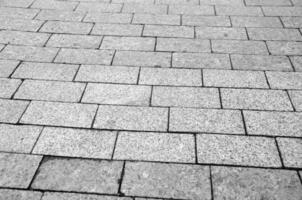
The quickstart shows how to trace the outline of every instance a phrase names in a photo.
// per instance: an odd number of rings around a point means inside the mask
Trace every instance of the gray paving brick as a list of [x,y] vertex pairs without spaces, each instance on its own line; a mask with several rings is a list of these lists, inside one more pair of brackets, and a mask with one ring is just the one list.
[[141,13],[158,14],[167,14],[167,5],[156,5],[148,4],[148,6],[144,5],[146,4],[134,3],[125,3],[122,10],[123,13]]
[[293,105],[297,111],[302,111],[302,91],[296,91],[292,90],[294,91],[289,91],[289,93],[291,100],[293,104]]
[[43,46],[46,42],[50,36],[49,34],[39,33],[24,32],[16,31],[7,31],[3,30],[5,31],[0,31],[0,43],[7,44],[23,45],[38,46]]
[[193,135],[185,134],[177,134],[155,133],[131,132],[121,132],[119,134],[114,154],[114,159],[140,160],[154,161],[175,162],[186,162],[195,163],[195,148],[194,139]]
[[130,163],[126,163],[125,170],[125,174],[122,185],[121,189],[123,193],[127,195],[136,196],[140,196],[172,198],[186,199],[199,200],[203,199],[207,200],[211,199],[209,172],[209,168],[207,166],[187,165],[174,164],[152,163],[132,163],[128,162]]
[[0,192],[0,199],[6,200],[4,199],[17,200],[29,200],[27,199],[36,200],[41,200],[42,194],[41,192],[31,191],[12,190],[9,189],[1,189]]
[[42,26],[43,22],[44,21],[34,20],[21,19],[5,18],[1,18],[0,16],[0,29],[12,30],[27,31],[31,31],[35,32],[36,31]]
[[102,131],[97,131],[78,129],[54,128],[45,128],[42,133],[32,153],[38,154],[49,155],[61,156],[76,157],[95,158],[99,158],[110,159],[113,151],[116,136],[116,132]]
[[194,29],[193,27],[183,26],[169,26],[149,25],[145,25],[143,33],[144,36],[148,36],[167,37],[173,37],[190,38],[194,38]]
[[267,7],[262,7],[262,9],[264,13],[265,16],[302,16],[302,7],[291,7],[293,6],[287,7],[279,7],[275,6],[269,7],[269,6]]
[[301,184],[299,183],[299,179],[295,171],[279,170],[268,169],[246,168],[222,167],[213,167],[212,171],[213,189],[214,199],[233,199],[235,198],[242,199],[246,198],[251,199],[263,198],[280,200],[285,199],[297,200],[301,199]]
[[286,28],[302,28],[302,17],[281,17],[281,19],[283,23]]
[[268,54],[268,51],[266,46],[264,42],[262,41],[249,41],[229,40],[213,40],[212,42],[212,46],[213,52],[224,53],[229,53],[234,54],[232,53],[245,54],[258,54],[263,55]]
[[153,51],[155,47],[155,38],[151,38],[143,37],[145,38],[139,37],[115,37],[105,36],[102,42],[100,49],[108,49],[125,50],[129,50],[148,51]]
[[156,2],[153,0],[112,0],[112,3],[133,3],[148,4],[153,4]]
[[113,23],[124,24],[122,23],[128,24],[131,22],[132,16],[131,14],[125,13],[126,14],[118,13],[107,13],[91,12],[93,13],[88,13],[85,17],[84,21],[89,22],[107,23]]
[[276,55],[301,55],[302,53],[302,42],[296,42],[278,41],[268,41],[267,44],[268,48],[271,53],[271,54]]
[[36,15],[35,19],[40,20],[51,20],[68,21],[80,21],[84,18],[85,14],[84,12],[76,12],[65,10],[41,10],[37,16]]
[[58,193],[50,192],[52,193],[46,192],[45,192],[42,200],[59,200],[57,199],[64,200],[132,200],[132,198],[126,197],[111,196],[97,195],[84,194],[72,193]]
[[83,127],[90,128],[96,111],[97,107],[96,105],[89,105],[69,103],[48,102],[32,101],[22,118],[21,117],[21,122],[24,123],[44,125],[58,126],[79,127]]
[[297,0],[292,0],[293,4],[297,6],[301,6],[302,5],[301,1]]
[[17,46],[7,45],[4,50],[1,51],[0,55],[0,59],[6,59],[19,60],[28,61],[47,62],[51,62],[57,54],[58,50],[57,48],[36,47],[30,46]]
[[179,107],[191,107],[212,108],[220,108],[220,103],[218,89],[214,88],[206,88],[186,87],[154,87],[152,94],[152,105],[155,106]]
[[33,4],[32,3],[31,8],[47,9],[62,10],[71,10],[75,9],[78,3],[76,2],[61,1],[53,0],[47,0],[49,1],[41,0],[35,0]]
[[35,173],[42,158],[42,156],[30,155],[20,154],[4,153],[0,153],[0,172],[1,170],[0,179],[0,186],[3,187],[25,188],[27,188],[29,185]]
[[300,139],[279,138],[277,138],[277,139],[278,143],[283,161],[285,166],[288,167],[301,168],[302,164],[302,140]]
[[[3,17],[7,18],[24,19],[32,19],[36,16],[39,11],[38,9],[34,9],[18,8],[2,7],[2,5],[1,4],[0,11],[0,16]],[[16,2],[15,0],[14,3]]]
[[109,35],[126,36],[141,36],[143,28],[143,26],[141,25],[122,24],[121,24],[96,24],[93,29],[91,34],[96,35]]
[[4,78],[0,78],[0,97],[3,98],[11,98],[12,96],[18,88],[21,83],[21,80],[17,79],[10,79]]
[[220,5],[215,7],[217,15],[237,16],[263,16],[262,12],[260,7],[248,7],[235,5],[233,6],[220,6]]
[[133,20],[132,23],[135,24],[146,24],[163,25],[180,25],[180,16],[178,15],[173,15],[151,14],[134,14]]
[[301,72],[302,70],[302,56],[293,56],[291,57],[290,58],[290,59],[296,71]]
[[118,180],[120,176],[122,169],[122,162],[116,161],[99,161],[93,160],[71,159],[48,159],[40,166],[38,175],[36,177],[32,185],[33,188],[40,189],[54,190],[67,191],[75,191],[97,193],[102,193],[113,194],[117,193],[118,189]]
[[286,112],[274,112],[254,111],[243,111],[246,123],[247,133],[251,135],[259,135],[282,136],[289,136],[302,137],[302,113]]
[[8,60],[0,60],[0,77],[5,77],[5,78],[10,76],[15,69],[19,63],[18,61]]
[[254,166],[269,167],[281,167],[281,162],[279,156],[277,147],[273,138],[254,137],[238,136],[220,135],[202,134],[197,136],[197,147],[198,163],[211,163],[218,164],[237,165]]
[[148,106],[151,95],[151,87],[147,86],[128,85],[106,84],[99,84],[89,83],[86,89],[83,97],[82,102],[92,103],[105,104],[130,105],[135,105]]
[[201,71],[199,70],[178,69],[174,69],[152,68],[142,68],[140,74],[139,84],[156,85],[164,85],[185,86],[200,86],[202,85],[201,78]]
[[155,3],[158,4],[173,4],[188,5],[197,5],[199,4],[199,0],[155,0]]
[[291,6],[291,1],[289,0],[245,0],[247,6]]
[[157,38],[157,42],[156,49],[158,51],[169,51],[173,52],[177,51],[184,52],[211,52],[211,49],[209,40],[192,39],[174,38]]
[[55,34],[53,35],[52,35],[46,46],[53,47],[81,48],[90,48],[97,49],[100,45],[103,37],[101,36],[97,36],[77,35],[59,34]]
[[203,72],[203,78],[204,84],[205,86],[218,87],[238,87],[259,88],[268,88],[268,86],[266,80],[265,75],[263,72],[255,71],[246,71],[224,70],[220,70],[204,69]]
[[103,50],[83,49],[61,49],[55,60],[55,62],[62,63],[83,64],[103,64],[107,65],[110,64],[113,57],[113,51],[111,50]]
[[290,29],[272,28],[247,28],[247,31],[250,39],[253,40],[285,40],[289,41],[291,40],[296,41],[300,41],[302,40],[302,36],[298,30],[294,29]]
[[192,109],[186,108],[188,109],[178,108],[170,108],[170,119],[169,130],[175,132],[205,132],[224,133],[229,134],[227,133],[238,134],[244,134],[243,124],[241,115],[240,111],[234,110],[205,109]]
[[76,77],[75,81],[88,82],[94,82],[115,83],[121,83],[136,84],[138,78],[139,68],[135,67],[113,66],[90,65],[82,65],[79,70]]
[[29,103],[29,102],[24,101],[10,100],[0,99],[0,122],[13,123],[17,123],[17,122],[23,113]]
[[17,69],[12,76],[12,77],[16,78],[31,79],[39,79],[52,80],[71,81],[76,73],[78,68],[80,68],[76,65],[61,64],[45,63],[39,63],[23,62]]
[[10,7],[22,7],[26,8],[30,6],[33,2],[35,0],[17,0],[13,1],[9,0],[2,0],[1,2],[1,6]]
[[172,66],[178,68],[207,68],[226,69],[230,69],[231,67],[229,56],[225,54],[209,54],[203,53],[205,54],[199,53],[173,53],[173,55]]
[[124,65],[129,66],[156,67],[170,67],[171,65],[171,53],[161,52],[148,52],[128,51],[117,51],[114,58],[113,63],[113,65],[117,65],[121,66]]
[[63,33],[82,34],[88,34],[91,30],[93,26],[93,24],[91,23],[71,22],[55,21],[47,21],[42,27],[40,30],[40,32],[57,33]]
[[115,106],[99,106],[98,112],[93,126],[94,128],[109,129],[135,130],[146,131],[167,131],[168,115],[168,109],[164,108],[140,107]]
[[243,0],[200,0],[200,4],[203,5],[201,4],[210,5],[226,5],[230,6],[234,5],[232,6],[236,5],[238,6],[238,5],[242,6],[244,5],[242,1]]
[[235,28],[217,27],[196,27],[195,30],[196,34],[195,32],[197,38],[208,39],[234,39],[243,40],[247,39],[247,37],[246,32],[244,28]]
[[79,6],[76,9],[76,11],[88,12],[92,12],[109,13],[115,13],[120,12],[122,8],[122,4],[110,4],[106,3],[90,2],[80,2]]
[[267,75],[268,81],[271,87],[271,88],[280,89],[302,89],[302,73],[300,72],[268,72],[266,73]]
[[254,17],[236,16],[231,16],[232,25],[235,27],[263,27],[278,28],[282,28],[282,24],[278,17]]
[[171,5],[170,4],[168,13],[170,14],[174,14],[191,15],[214,15],[214,9],[212,6],[208,6],[190,5]]
[[197,26],[224,26],[226,27],[231,26],[230,20],[229,17],[223,16],[201,16],[187,15],[183,15],[182,18],[182,25]]

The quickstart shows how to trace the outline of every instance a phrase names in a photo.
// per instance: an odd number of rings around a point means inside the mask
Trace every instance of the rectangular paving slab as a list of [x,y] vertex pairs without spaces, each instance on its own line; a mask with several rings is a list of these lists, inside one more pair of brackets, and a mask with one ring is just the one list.
[[27,199],[34,200],[41,200],[42,196],[42,194],[41,192],[31,191],[13,190],[14,189],[0,189],[0,199],[6,200],[4,199],[15,200],[29,200]]
[[11,100],[7,99],[0,99],[0,122],[11,123],[17,123],[19,119],[20,118],[27,107],[29,103],[28,101]]
[[288,167],[297,168],[301,168],[302,166],[302,156],[301,158],[302,152],[302,139],[286,138],[277,138],[277,141],[280,149],[281,155],[282,158],[285,166]]

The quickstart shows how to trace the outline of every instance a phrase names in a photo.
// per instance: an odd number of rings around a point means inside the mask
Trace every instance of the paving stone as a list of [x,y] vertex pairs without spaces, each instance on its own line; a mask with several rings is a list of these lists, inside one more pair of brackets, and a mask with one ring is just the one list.
[[295,7],[291,6],[287,7],[283,6],[282,7],[272,6],[273,7],[268,6],[266,7],[262,7],[263,12],[265,16],[302,16],[302,7]]
[[206,39],[235,39],[242,40],[247,39],[247,37],[246,32],[244,28],[235,28],[217,27],[196,27],[195,30],[196,34],[195,32],[197,38]]
[[7,31],[3,30],[5,31],[0,31],[0,43],[7,44],[23,45],[38,46],[43,46],[46,42],[50,36],[49,34],[41,33],[22,32],[18,31]]
[[17,123],[19,119],[25,110],[29,102],[25,101],[9,100],[4,99],[0,99],[0,122],[11,123]]
[[44,63],[40,63],[22,62],[20,66],[17,69],[12,76],[12,77],[16,78],[31,79],[39,79],[52,80],[71,81],[76,73],[78,68],[80,68],[76,65],[62,64]]
[[0,192],[0,199],[3,200],[7,199],[14,200],[29,200],[27,199],[34,200],[41,200],[42,194],[41,192],[31,191],[14,190],[6,189],[1,189]]
[[195,26],[224,26],[226,27],[231,26],[230,20],[229,17],[221,16],[201,16],[187,15],[183,15],[182,18],[182,25]]
[[0,77],[9,77],[18,65],[19,63],[18,61],[8,60],[0,60]]
[[112,0],[112,3],[133,3],[148,4],[153,4],[156,2],[153,0]]
[[164,108],[142,107],[113,106],[99,106],[98,112],[93,127],[103,129],[133,130],[148,131],[167,131],[168,115],[168,109]]
[[230,69],[231,67],[229,56],[225,54],[209,54],[203,53],[205,54],[199,53],[173,53],[173,55],[172,66],[176,68],[203,68]]
[[114,159],[139,160],[155,161],[195,163],[195,148],[194,139],[193,135],[187,134],[178,134],[156,133],[130,132],[121,132],[119,134],[114,154]]
[[37,16],[36,15],[35,19],[40,20],[51,20],[68,21],[80,21],[84,18],[85,14],[84,12],[76,12],[65,10],[41,10]]
[[82,65],[79,70],[76,77],[75,81],[88,82],[94,82],[115,83],[121,83],[136,84],[138,78],[139,68],[135,67],[113,66],[90,65]]
[[168,13],[171,14],[191,15],[214,15],[214,9],[212,6],[208,6],[190,5],[171,5],[170,4]]
[[[0,12],[0,16],[2,16],[6,18],[24,19],[32,19],[36,16],[39,11],[38,9],[32,9],[20,8],[2,7],[2,5],[1,3]],[[14,4],[17,1],[13,1]],[[6,0],[8,1],[10,0]],[[0,2],[2,3],[2,1]],[[11,0],[10,2],[12,2]]]
[[34,0],[17,0],[13,1],[9,0],[1,0],[1,6],[10,7],[22,7],[26,8],[30,6],[32,4]]
[[91,34],[94,35],[108,35],[125,36],[141,36],[143,28],[143,26],[141,25],[123,24],[96,24],[93,29]]
[[43,131],[32,153],[39,154],[48,155],[63,156],[74,157],[97,158],[110,159],[113,152],[114,144],[116,136],[116,132],[102,131],[97,131],[78,129],[54,128],[50,128],[46,127]]
[[72,22],[54,21],[47,21],[42,27],[40,30],[40,32],[57,33],[62,33],[81,34],[88,34],[91,30],[93,26],[94,25],[90,23]]
[[209,40],[192,39],[174,38],[157,38],[157,42],[156,49],[158,51],[169,51],[191,52],[211,52],[211,49]]
[[154,87],[152,94],[152,106],[156,106],[179,107],[190,107],[213,108],[220,108],[220,104],[219,95],[218,89],[214,88],[208,88],[186,87]]
[[169,130],[175,132],[205,132],[224,133],[229,134],[227,133],[238,134],[244,134],[242,119],[240,111],[234,110],[205,109],[192,109],[186,108],[188,109],[178,108],[170,108],[170,119]]
[[302,17],[281,17],[282,22],[286,28],[302,28]]
[[124,24],[128,24],[131,22],[132,16],[131,14],[123,13],[104,13],[94,12],[92,13],[88,13],[85,17],[84,21],[86,22],[90,22],[107,23],[113,23]]
[[0,186],[3,187],[25,188],[26,188],[30,185],[31,180],[34,176],[35,172],[37,169],[42,158],[42,156],[30,155],[20,154],[4,153],[0,153],[0,172],[1,170],[0,179]]
[[110,64],[113,57],[113,51],[111,50],[103,50],[83,49],[61,49],[55,60],[55,62],[62,63],[82,64],[102,64],[106,65]]
[[238,136],[220,135],[202,134],[197,136],[197,145],[198,163],[211,163],[218,164],[237,165],[256,166],[267,167],[281,167],[281,163],[277,147],[273,138],[256,137]]
[[265,75],[263,72],[255,71],[248,71],[226,70],[220,70],[208,69],[204,69],[203,72],[203,78],[204,84],[205,86],[216,87],[237,87],[258,88],[268,88],[268,86],[266,80]]
[[120,12],[122,8],[122,4],[110,4],[106,3],[90,2],[80,2],[79,6],[76,9],[76,11],[89,12],[109,13],[115,13]]
[[57,48],[36,47],[30,46],[17,46],[7,45],[4,50],[1,51],[0,55],[0,59],[6,59],[19,60],[28,61],[47,62],[51,62],[57,54],[58,50]]
[[301,6],[302,5],[301,1],[297,0],[292,0],[292,3],[297,6]]
[[212,43],[212,48],[213,52],[220,53],[229,53],[234,54],[232,53],[245,54],[256,54],[264,55],[268,54],[268,51],[266,46],[264,42],[262,41],[249,41],[229,40],[213,40]]
[[296,71],[301,72],[302,70],[302,56],[293,56],[291,57],[290,58],[290,59]]
[[134,14],[134,15],[132,23],[135,24],[146,24],[163,25],[180,25],[180,16],[178,15],[169,15],[155,14],[157,15],[151,14],[136,14],[138,13]]
[[200,86],[202,85],[201,76],[201,70],[177,69],[155,68],[142,68],[140,74],[139,84],[156,85],[164,85],[185,86]]
[[56,193],[50,192],[52,193],[46,192],[45,192],[42,200],[132,200],[132,198],[126,197],[111,196],[97,195],[84,194],[72,193]]
[[268,41],[267,44],[269,51],[274,55],[301,55],[302,53],[302,42],[296,42],[278,41]]
[[301,190],[302,188],[298,178],[297,173],[293,171],[270,169],[245,168],[223,167],[212,167],[212,173],[213,189],[214,199],[220,200],[225,199],[261,199],[261,198],[281,200],[286,199],[296,200],[301,199]]
[[86,89],[83,97],[82,102],[92,103],[105,104],[130,105],[135,105],[148,106],[149,104],[150,99],[151,95],[151,87],[147,86],[128,85],[106,84],[99,84],[89,83]]
[[247,133],[251,135],[259,135],[280,136],[287,136],[302,137],[302,113],[294,112],[274,112],[254,111],[243,111],[244,116],[246,123]]
[[145,25],[143,33],[144,36],[161,37],[173,37],[190,38],[194,38],[194,29],[193,27],[185,26],[170,26],[160,25],[162,26],[156,25]]
[[278,89],[302,89],[302,73],[298,72],[266,72],[269,84],[270,84],[271,88]]
[[183,199],[202,200],[207,200],[211,199],[209,172],[209,168],[207,166],[189,165],[154,163],[135,163],[127,162],[125,168],[125,173],[122,184],[121,191],[127,195],[134,196],[146,196],[151,197],[172,198]]
[[155,3],[158,4],[179,4],[183,5],[181,4],[186,5],[197,5],[199,4],[199,0],[155,0]]
[[105,36],[102,42],[100,49],[109,49],[124,50],[128,50],[147,51],[153,51],[155,47],[155,38],[139,37],[115,37]]
[[302,141],[301,139],[277,138],[277,140],[280,150],[283,161],[285,166],[288,167],[301,168],[302,164]]
[[100,45],[103,37],[101,36],[94,36],[80,35],[76,35],[58,34],[53,34],[50,39],[47,43],[47,46],[52,47],[58,47],[77,48],[90,48],[97,49]]
[[242,1],[240,0],[200,0],[200,4],[203,5],[201,4],[212,5],[235,5],[239,6],[238,5],[242,6],[244,5]]
[[215,7],[217,15],[235,16],[263,16],[262,12],[260,8],[261,7],[248,7],[235,5],[233,6],[217,6]]
[[128,66],[155,67],[170,67],[171,65],[171,53],[161,52],[148,52],[128,51],[117,51],[114,58],[113,63],[113,65],[124,66],[122,65]]
[[234,69],[247,70],[258,70],[279,71],[291,71],[293,70],[290,62],[288,58],[284,56],[276,56],[256,55],[240,55],[232,54],[231,56],[232,64]]
[[290,1],[291,0],[245,0],[247,6],[290,6],[292,5]]
[[21,83],[21,80],[17,79],[10,79],[4,78],[0,78],[0,97],[3,98],[11,98],[12,96],[18,88]]
[[231,16],[232,25],[235,27],[263,27],[278,28],[282,28],[282,24],[278,17],[255,17],[237,16]]
[[42,26],[43,22],[43,21],[36,20],[18,19],[11,18],[5,17],[0,17],[0,29],[9,30],[29,31],[37,32],[36,31]]
[[77,2],[60,1],[54,0],[46,0],[48,1],[42,0],[35,0],[33,4],[32,3],[31,8],[47,9],[62,10],[74,10],[78,4]]
[[71,102],[76,102],[80,101],[83,91],[84,93],[85,84],[80,83],[64,82],[51,81],[29,80],[25,80],[20,87],[14,97],[15,99],[19,99],[42,100],[50,101]]
[[135,3],[125,3],[122,10],[123,13],[140,13],[157,14],[167,14],[167,5],[156,5],[148,4],[148,6],[145,5],[147,4]]
[[289,93],[291,100],[293,104],[293,105],[297,111],[302,111],[302,91],[296,91],[292,90],[294,91],[289,91]]
[[287,40],[287,41],[291,40],[296,41],[300,41],[302,40],[302,36],[298,30],[294,29],[290,29],[272,28],[247,28],[247,31],[250,39],[253,40]]
[[60,159],[50,158],[43,162],[39,169],[39,172],[36,177],[32,185],[32,188],[39,189],[51,190],[70,191],[82,192],[99,193],[116,194],[118,191],[118,180],[120,177],[123,163],[118,161],[98,161],[94,160],[74,159]]
[[83,127],[90,128],[96,111],[97,107],[96,105],[89,105],[69,103],[50,102],[46,102],[32,101],[21,120],[22,123],[36,124],[43,125],[59,126],[78,127]]

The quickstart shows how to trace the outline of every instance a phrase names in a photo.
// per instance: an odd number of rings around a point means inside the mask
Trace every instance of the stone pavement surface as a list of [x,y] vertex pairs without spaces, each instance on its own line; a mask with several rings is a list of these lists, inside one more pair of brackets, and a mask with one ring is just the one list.
[[0,200],[202,200],[302,200],[302,0],[0,0]]

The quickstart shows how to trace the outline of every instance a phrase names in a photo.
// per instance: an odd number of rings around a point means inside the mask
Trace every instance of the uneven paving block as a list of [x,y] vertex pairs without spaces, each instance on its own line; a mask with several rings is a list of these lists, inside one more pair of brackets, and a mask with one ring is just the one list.
[[271,169],[243,168],[226,167],[212,167],[212,175],[213,189],[214,199],[220,200],[225,199],[259,199],[264,198],[269,199],[284,200],[282,199],[298,200],[302,198],[301,187],[297,173],[294,171]]
[[44,63],[40,63],[22,62],[20,66],[17,69],[12,76],[12,77],[16,78],[31,79],[37,79],[52,80],[71,81],[76,73],[79,66],[75,65],[62,64]]
[[40,32],[57,33],[63,33],[82,34],[88,34],[91,30],[93,26],[93,24],[91,23],[71,22],[55,21],[47,21],[42,27],[40,30]]
[[103,50],[83,49],[61,49],[58,54],[55,60],[55,62],[62,63],[82,64],[103,64],[107,65],[110,64],[113,57],[113,51],[111,50]]
[[132,15],[127,13],[105,13],[93,12],[91,13],[87,13],[87,14],[84,19],[85,22],[94,22],[103,23],[107,23],[130,24],[132,17]]
[[96,24],[93,29],[91,34],[94,35],[108,35],[125,36],[141,36],[143,28],[143,26],[141,25],[123,24]]
[[76,12],[65,10],[41,10],[37,16],[36,15],[35,19],[40,20],[51,20],[68,21],[80,21],[84,18],[85,14],[84,12]]
[[217,15],[235,16],[263,16],[262,12],[260,7],[248,7],[235,5],[233,6],[220,6],[220,5],[215,7]]
[[113,66],[91,65],[82,65],[79,70],[75,79],[76,81],[85,82],[94,82],[115,83],[121,83],[136,84],[138,78],[139,68],[135,67]]
[[[290,58],[290,59],[296,71],[301,72],[302,70],[302,56],[293,56],[291,57]],[[1,62],[0,64],[0,69],[1,67]]]
[[236,16],[231,16],[232,25],[235,27],[265,27],[278,28],[282,28],[282,24],[278,17],[254,17]]
[[244,28],[235,28],[217,27],[196,27],[195,30],[196,34],[195,32],[197,38],[206,39],[230,39],[247,40],[247,37],[246,32]]
[[29,102],[25,101],[12,100],[0,99],[0,122],[11,123],[17,123],[19,119],[25,110]]
[[247,6],[284,6],[288,5],[286,6],[291,6],[291,1],[289,0],[245,0]]
[[237,165],[258,166],[265,167],[281,167],[281,163],[277,147],[273,138],[256,137],[238,136],[220,135],[202,134],[197,136],[197,147],[198,163],[211,163],[218,164]]
[[155,36],[162,37],[173,37],[190,38],[194,38],[194,29],[193,27],[183,26],[175,26],[157,25],[145,25],[143,33],[144,36],[150,36],[157,37]]
[[74,193],[58,193],[50,192],[52,193],[46,192],[45,192],[43,196],[42,200],[132,200],[132,198],[126,197],[111,196],[97,195],[84,194]]
[[158,4],[173,4],[188,5],[197,5],[199,4],[199,0],[155,0],[155,3]]
[[258,70],[279,71],[293,71],[293,69],[290,62],[288,58],[284,56],[276,56],[256,55],[240,55],[232,54],[231,56],[232,64],[234,69],[247,70]]
[[142,68],[140,74],[139,84],[156,85],[164,85],[185,86],[200,86],[202,85],[201,78],[201,72],[200,70],[178,69],[174,69],[168,68],[170,69],[158,68]]
[[98,161],[94,160],[74,159],[63,159],[49,158],[43,162],[39,169],[39,172],[36,177],[32,185],[32,188],[39,189],[53,190],[82,192],[99,193],[116,194],[118,191],[118,180],[121,174],[123,162],[115,161]]
[[0,186],[3,187],[25,188],[27,188],[29,185],[37,169],[42,158],[42,156],[30,155],[20,154],[4,153],[0,153]]
[[124,66],[122,65],[129,66],[156,67],[171,67],[171,53],[161,52],[148,52],[128,51],[117,51],[114,58],[113,63],[113,65]]
[[7,199],[12,200],[41,200],[42,194],[41,192],[31,191],[14,190],[6,189],[1,189],[0,192],[0,199],[3,200]]
[[286,28],[302,28],[302,17],[281,17],[281,19],[283,23]]
[[268,51],[264,41],[249,41],[229,40],[213,40],[212,43],[212,48],[213,52],[220,53],[229,53],[234,54],[232,53],[245,54],[256,54],[264,55],[268,54]]
[[1,51],[0,55],[0,59],[4,59],[21,60],[25,61],[44,62],[51,62],[55,57],[59,49],[55,48],[38,47],[28,46],[15,46],[9,45],[5,47],[5,49]]
[[100,49],[107,49],[126,50],[149,51],[153,51],[155,47],[155,38],[139,37],[115,37],[105,36],[102,42]]
[[148,106],[149,104],[150,99],[151,95],[151,87],[149,86],[126,85],[108,84],[99,84],[89,83],[85,91],[83,98],[81,102],[91,103],[106,104],[129,105],[135,105]]
[[18,88],[21,83],[21,80],[17,79],[10,79],[4,78],[0,78],[0,97],[3,98],[11,98],[12,96]]
[[26,8],[30,6],[32,4],[34,0],[17,0],[13,1],[9,0],[1,0],[1,6],[10,7],[22,7]]
[[141,107],[113,106],[99,106],[98,112],[93,126],[94,128],[107,129],[137,130],[144,131],[166,131],[168,122],[168,109],[164,108]]
[[180,25],[180,16],[178,15],[171,15],[147,14],[143,14],[135,13],[132,22],[134,24],[146,24],[163,25]]
[[302,164],[302,141],[301,139],[277,138],[277,140],[280,150],[283,161],[285,166],[288,167],[301,168]]
[[229,17],[221,16],[201,16],[187,15],[183,15],[182,18],[182,25],[197,26],[227,26],[231,26]]
[[297,7],[299,6],[293,7],[294,6],[284,7],[285,6],[279,7],[275,6],[269,7],[270,6],[266,7],[262,7],[262,11],[263,10],[265,16],[302,16],[302,7]]
[[58,47],[77,48],[90,48],[97,49],[100,45],[103,37],[101,36],[95,36],[79,35],[75,35],[59,34],[56,34],[52,35],[48,42],[46,46],[53,47]]
[[238,7],[238,5],[242,6],[244,5],[242,1],[243,0],[200,0],[200,4],[203,5],[201,4],[210,5],[230,5],[228,6],[233,5],[237,5]]
[[146,4],[136,3],[125,3],[122,10],[123,13],[140,13],[157,14],[167,14],[167,5],[156,5],[148,4],[146,7]]
[[191,107],[212,108],[220,108],[219,92],[217,88],[208,88],[186,87],[154,87],[152,94],[152,103],[151,101],[152,106],[156,106],[179,107]]
[[91,2],[80,2],[79,6],[76,9],[76,11],[87,12],[92,12],[109,13],[115,13],[120,12],[122,8],[122,4],[111,4],[107,3]]
[[85,84],[81,83],[64,82],[50,81],[29,80],[25,80],[20,87],[14,97],[15,99],[19,99],[42,100],[50,101],[71,102],[76,102],[80,101],[83,91],[84,93]]
[[150,5],[148,4],[154,4],[155,2],[155,0],[112,0],[112,3],[135,3],[146,4]]
[[60,1],[56,0],[46,0],[48,1],[42,0],[35,0],[33,4],[32,3],[31,8],[47,9],[62,10],[71,10],[75,9],[78,4],[77,2]]
[[127,162],[125,168],[125,173],[122,184],[121,191],[127,195],[134,196],[144,196],[151,197],[172,198],[182,199],[201,200],[211,200],[211,191],[210,180],[209,167],[205,166],[192,165],[176,164],[150,163],[145,163],[141,162],[137,163]]
[[212,6],[208,6],[190,5],[171,5],[170,4],[168,13],[171,14],[191,15],[214,15],[214,9]]
[[204,84],[205,86],[216,87],[239,87],[258,88],[268,88],[264,72],[254,71],[248,71],[226,70],[222,70],[204,69],[203,72],[203,78]]
[[295,107],[296,111],[302,111],[302,91],[298,91],[292,90],[294,91],[289,91],[289,94],[294,107]]
[[247,133],[250,135],[259,135],[282,136],[287,136],[302,137],[302,113],[294,112],[275,112],[253,111],[243,111],[247,129]]
[[139,160],[155,161],[172,162],[178,162],[195,163],[195,146],[194,139],[193,135],[187,134],[177,134],[157,133],[131,132],[121,132],[118,137],[116,146],[114,154],[114,159]]
[[231,69],[231,66],[229,56],[225,54],[209,54],[203,53],[205,54],[199,53],[173,53],[173,55],[172,66],[176,68],[202,68]]
[[278,89],[302,89],[302,73],[300,72],[266,72],[269,84],[270,84],[271,88]]
[[238,134],[244,134],[244,130],[243,126],[242,117],[240,111],[234,110],[205,109],[192,109],[186,108],[188,109],[178,108],[170,108],[170,119],[169,130],[173,132],[205,132],[224,133],[229,134],[227,133]]
[[300,41],[302,40],[302,36],[298,30],[294,29],[290,29],[272,28],[247,28],[247,30],[250,40],[287,40]]
[[270,52],[274,55],[301,55],[302,53],[302,42],[296,42],[278,41],[267,41],[267,45]]
[[43,46],[46,42],[50,36],[49,34],[41,33],[22,32],[18,31],[7,31],[3,30],[5,31],[0,31],[0,43],[7,44],[23,45],[36,46]]
[[[38,9],[34,9],[18,8],[5,7],[0,7],[0,16],[3,17],[7,18],[24,19],[32,19],[36,16],[39,11]],[[17,1],[6,0],[14,3]],[[2,1],[0,2],[2,3]],[[0,5],[2,6],[2,4]]]
[[5,17],[0,17],[0,29],[11,30],[27,31],[31,31],[35,32],[41,27],[44,22],[45,21],[33,20],[21,19],[17,19]]
[[192,39],[174,38],[157,38],[156,49],[158,51],[169,51],[173,52],[177,51],[184,52],[211,52],[211,49],[209,40]]
[[89,105],[70,103],[46,102],[32,101],[21,120],[22,123],[38,124],[43,125],[63,126],[76,127],[83,127],[90,128],[96,111],[98,106],[94,105]]
[[9,77],[18,65],[19,63],[19,61],[7,60],[0,60],[0,77]]
[[96,131],[80,129],[53,128],[52,128],[47,127],[43,131],[32,153],[38,154],[49,155],[75,157],[95,158],[99,158],[110,159],[113,152],[114,144],[116,136],[116,132],[102,131]]
[[42,127],[28,126],[20,126],[4,124],[0,124],[0,138],[1,136],[0,145],[0,150],[2,151],[11,152],[30,153],[35,144],[36,141],[39,135],[42,130]]

